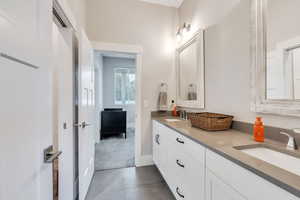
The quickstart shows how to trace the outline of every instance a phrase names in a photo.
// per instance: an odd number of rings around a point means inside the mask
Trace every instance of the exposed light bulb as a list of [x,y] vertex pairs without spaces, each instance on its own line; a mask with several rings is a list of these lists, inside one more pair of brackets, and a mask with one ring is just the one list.
[[179,41],[182,39],[181,31],[180,28],[179,28],[176,34],[176,38],[178,42]]
[[183,34],[185,34],[190,31],[190,29],[191,25],[189,24],[184,23],[182,30]]

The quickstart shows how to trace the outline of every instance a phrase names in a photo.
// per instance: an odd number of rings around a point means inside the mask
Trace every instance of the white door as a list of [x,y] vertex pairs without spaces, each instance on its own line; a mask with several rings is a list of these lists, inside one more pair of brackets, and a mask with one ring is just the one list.
[[[37,60],[33,57],[35,57],[32,51],[35,51],[40,47],[36,46],[38,37],[39,21],[40,15],[38,14],[43,5],[39,5],[39,0],[29,0],[21,3],[17,0],[0,0],[0,44],[0,52],[27,62],[33,64],[37,64]],[[45,15],[49,14],[43,9]],[[28,47],[27,51],[23,50]],[[36,45],[29,45],[33,43]]]
[[83,31],[82,32],[79,44],[79,97],[79,104],[78,108],[79,112],[79,121],[81,125],[78,135],[79,139],[79,200],[84,200],[94,173],[94,166],[95,144],[95,115],[96,107],[95,109],[94,90],[93,50],[89,41],[87,37]]
[[62,154],[59,159],[59,200],[73,200],[74,188],[73,189],[74,181],[74,141],[73,118],[73,54],[72,31],[69,29],[59,27],[53,22],[53,49],[54,53],[53,62],[54,62],[53,79],[54,113],[54,144],[56,149],[62,152]]
[[226,184],[220,179],[208,170],[206,170],[206,200],[246,200],[246,198],[245,198],[240,194],[228,185]]
[[[49,23],[51,19],[51,1],[46,1],[30,0],[21,2],[18,0],[0,1],[0,89],[1,93],[0,104],[0,119],[1,123],[0,144],[0,176],[2,181],[0,183],[0,199],[22,200],[26,199],[35,200],[52,200],[52,165],[43,163],[43,150],[52,144],[51,101],[51,80],[50,73],[51,61],[48,56],[51,50],[51,24]],[[36,51],[41,48],[45,51]]]

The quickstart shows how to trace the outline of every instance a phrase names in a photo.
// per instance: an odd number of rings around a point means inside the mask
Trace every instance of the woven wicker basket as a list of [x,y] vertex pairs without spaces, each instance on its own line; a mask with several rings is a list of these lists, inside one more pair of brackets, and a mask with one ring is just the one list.
[[230,129],[232,124],[233,116],[226,115],[222,114],[212,113],[205,112],[203,113],[190,113],[188,114],[189,118],[191,121],[192,126],[198,128],[203,129],[209,131],[220,131]]

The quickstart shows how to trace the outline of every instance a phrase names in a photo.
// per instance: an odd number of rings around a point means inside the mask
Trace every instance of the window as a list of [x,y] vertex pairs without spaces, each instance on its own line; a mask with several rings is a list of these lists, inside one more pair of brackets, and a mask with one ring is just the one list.
[[135,92],[136,94],[135,87],[135,69],[127,68],[115,68],[114,73],[114,80],[115,84],[114,89],[114,100],[115,104],[119,105],[126,104],[134,104],[135,102]]

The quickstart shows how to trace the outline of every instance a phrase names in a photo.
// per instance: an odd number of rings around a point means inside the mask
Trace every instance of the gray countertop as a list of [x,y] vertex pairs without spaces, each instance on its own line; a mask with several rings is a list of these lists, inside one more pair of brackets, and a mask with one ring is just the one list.
[[[168,122],[164,119],[171,117],[166,116],[162,117],[158,116],[158,117],[153,116],[152,119],[170,128],[183,135],[204,146],[214,152],[228,159],[246,169],[282,188],[300,198],[300,176],[299,176],[288,171],[275,166],[246,154],[233,147],[248,145],[257,145],[261,144],[256,142],[252,140],[252,135],[246,134],[235,130],[231,130],[215,132],[210,132],[195,128],[192,127],[189,121]],[[296,157],[300,157],[300,150],[291,151],[287,151],[284,144],[276,142],[272,140],[266,140],[263,144],[278,151],[287,153]]]

